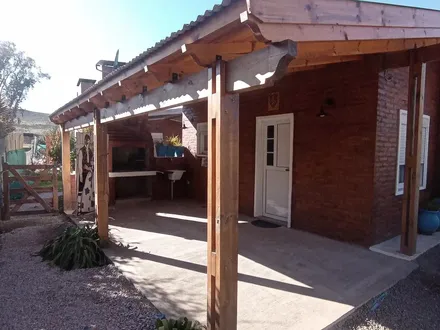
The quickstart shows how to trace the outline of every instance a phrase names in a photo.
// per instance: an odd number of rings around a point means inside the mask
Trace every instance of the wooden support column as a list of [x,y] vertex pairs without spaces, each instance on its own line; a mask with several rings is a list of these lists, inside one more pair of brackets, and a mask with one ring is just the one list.
[[95,187],[95,197],[96,221],[98,228],[98,233],[102,242],[108,241],[108,203],[109,199],[108,182],[108,172],[107,168],[108,164],[108,147],[107,126],[101,123],[101,114],[99,109],[94,109],[94,165]]
[[64,130],[64,125],[60,126],[61,131],[62,149],[62,170],[63,192],[63,208],[65,212],[72,211],[75,209],[75,204],[74,199],[72,195],[71,180],[71,174],[70,176],[71,171],[70,154],[71,153],[70,146],[70,132]]
[[425,88],[426,72],[426,64],[417,61],[416,52],[411,52],[410,57],[408,97],[407,125],[405,166],[404,185],[404,192],[402,210],[402,224],[401,247],[401,252],[408,255],[414,255],[416,251],[418,210],[419,206],[419,197],[421,165],[421,146]]
[[208,276],[208,300],[207,305],[208,309],[207,318],[208,330],[232,330],[237,329],[237,288],[238,272],[237,268],[238,260],[238,184],[239,116],[239,94],[226,94],[226,63],[219,59],[208,72],[208,86],[209,90],[208,103],[208,226],[207,234],[208,252],[207,264]]

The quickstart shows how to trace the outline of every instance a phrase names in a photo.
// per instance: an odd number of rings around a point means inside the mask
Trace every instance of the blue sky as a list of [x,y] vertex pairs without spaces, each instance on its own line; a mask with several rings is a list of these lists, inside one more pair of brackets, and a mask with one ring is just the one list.
[[[0,18],[0,40],[14,41],[19,48],[35,59],[45,72],[51,75],[52,79],[39,84],[30,94],[23,107],[30,110],[51,113],[76,96],[77,90],[76,83],[79,77],[99,79],[100,73],[94,69],[96,62],[101,59],[113,60],[117,49],[120,49],[120,61],[128,61],[160,40],[189,22],[221,0],[75,0],[0,0],[3,12],[11,13]],[[386,1],[376,1],[381,2],[438,9],[440,10],[440,0],[406,0]],[[16,21],[19,16],[20,22]]]

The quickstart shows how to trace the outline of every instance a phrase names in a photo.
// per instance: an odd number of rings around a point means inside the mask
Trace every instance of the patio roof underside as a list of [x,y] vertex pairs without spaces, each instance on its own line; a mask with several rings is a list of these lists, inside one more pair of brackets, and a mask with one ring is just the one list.
[[[419,48],[425,50],[422,60],[431,60],[440,56],[440,12],[427,10],[346,0],[316,0],[312,2],[304,0],[294,1],[281,0],[271,1],[254,0],[250,1],[232,1],[190,29],[143,56],[136,58],[49,116],[54,123],[63,124],[66,130],[84,127],[93,122],[93,110],[100,109],[103,122],[114,120],[202,100],[207,98],[208,67],[219,57],[234,65],[235,75],[228,74],[234,80],[228,83],[227,92],[245,91],[274,81],[263,78],[274,74],[271,65],[272,57],[279,60],[280,46],[289,56],[285,57],[283,75],[303,70],[309,70],[336,63],[361,60],[371,54],[382,54],[384,62],[392,60],[402,66],[409,64],[408,50]],[[261,81],[249,83],[243,77],[247,74],[253,75],[250,79]],[[154,98],[155,102],[149,102],[147,97]],[[243,85],[236,83],[245,80]],[[296,50],[291,52],[292,44]],[[294,41],[286,44],[286,40]]]

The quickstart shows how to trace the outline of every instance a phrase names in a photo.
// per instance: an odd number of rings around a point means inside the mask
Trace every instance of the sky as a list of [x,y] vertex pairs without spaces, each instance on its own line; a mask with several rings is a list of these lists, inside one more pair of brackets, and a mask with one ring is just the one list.
[[[95,64],[100,60],[114,60],[116,52],[119,48],[119,60],[126,62],[191,21],[206,10],[211,8],[222,0],[61,0],[0,0],[0,41],[13,41],[18,48],[34,59],[43,71],[51,75],[51,79],[39,83],[29,94],[22,107],[32,111],[51,113],[75,97],[78,90],[76,84],[79,78],[100,79],[100,72],[96,71]],[[440,0],[382,0],[377,2],[440,9]]]

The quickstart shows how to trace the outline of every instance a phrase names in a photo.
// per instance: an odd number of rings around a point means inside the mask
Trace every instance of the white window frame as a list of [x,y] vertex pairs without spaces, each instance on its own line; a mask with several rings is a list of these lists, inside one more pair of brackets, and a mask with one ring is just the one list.
[[205,136],[208,136],[208,129],[207,122],[203,122],[205,123],[198,123],[197,126],[197,155],[200,156],[207,156],[208,154],[208,145],[205,145]]
[[[423,164],[423,171],[420,184],[420,190],[426,189],[427,183],[428,160],[429,148],[429,140],[430,120],[430,116],[426,115],[423,115],[422,134],[422,155],[421,164]],[[399,123],[398,130],[399,128],[398,146],[397,159],[396,174],[396,189],[395,196],[403,195],[404,191],[404,182],[399,183],[399,166],[404,164],[400,164],[399,161],[401,157],[401,137],[401,130],[402,120],[407,120],[407,110],[402,110],[401,108],[399,115]],[[426,129],[426,139],[423,139],[423,130]],[[405,144],[405,150],[406,148],[406,138],[404,142]]]

